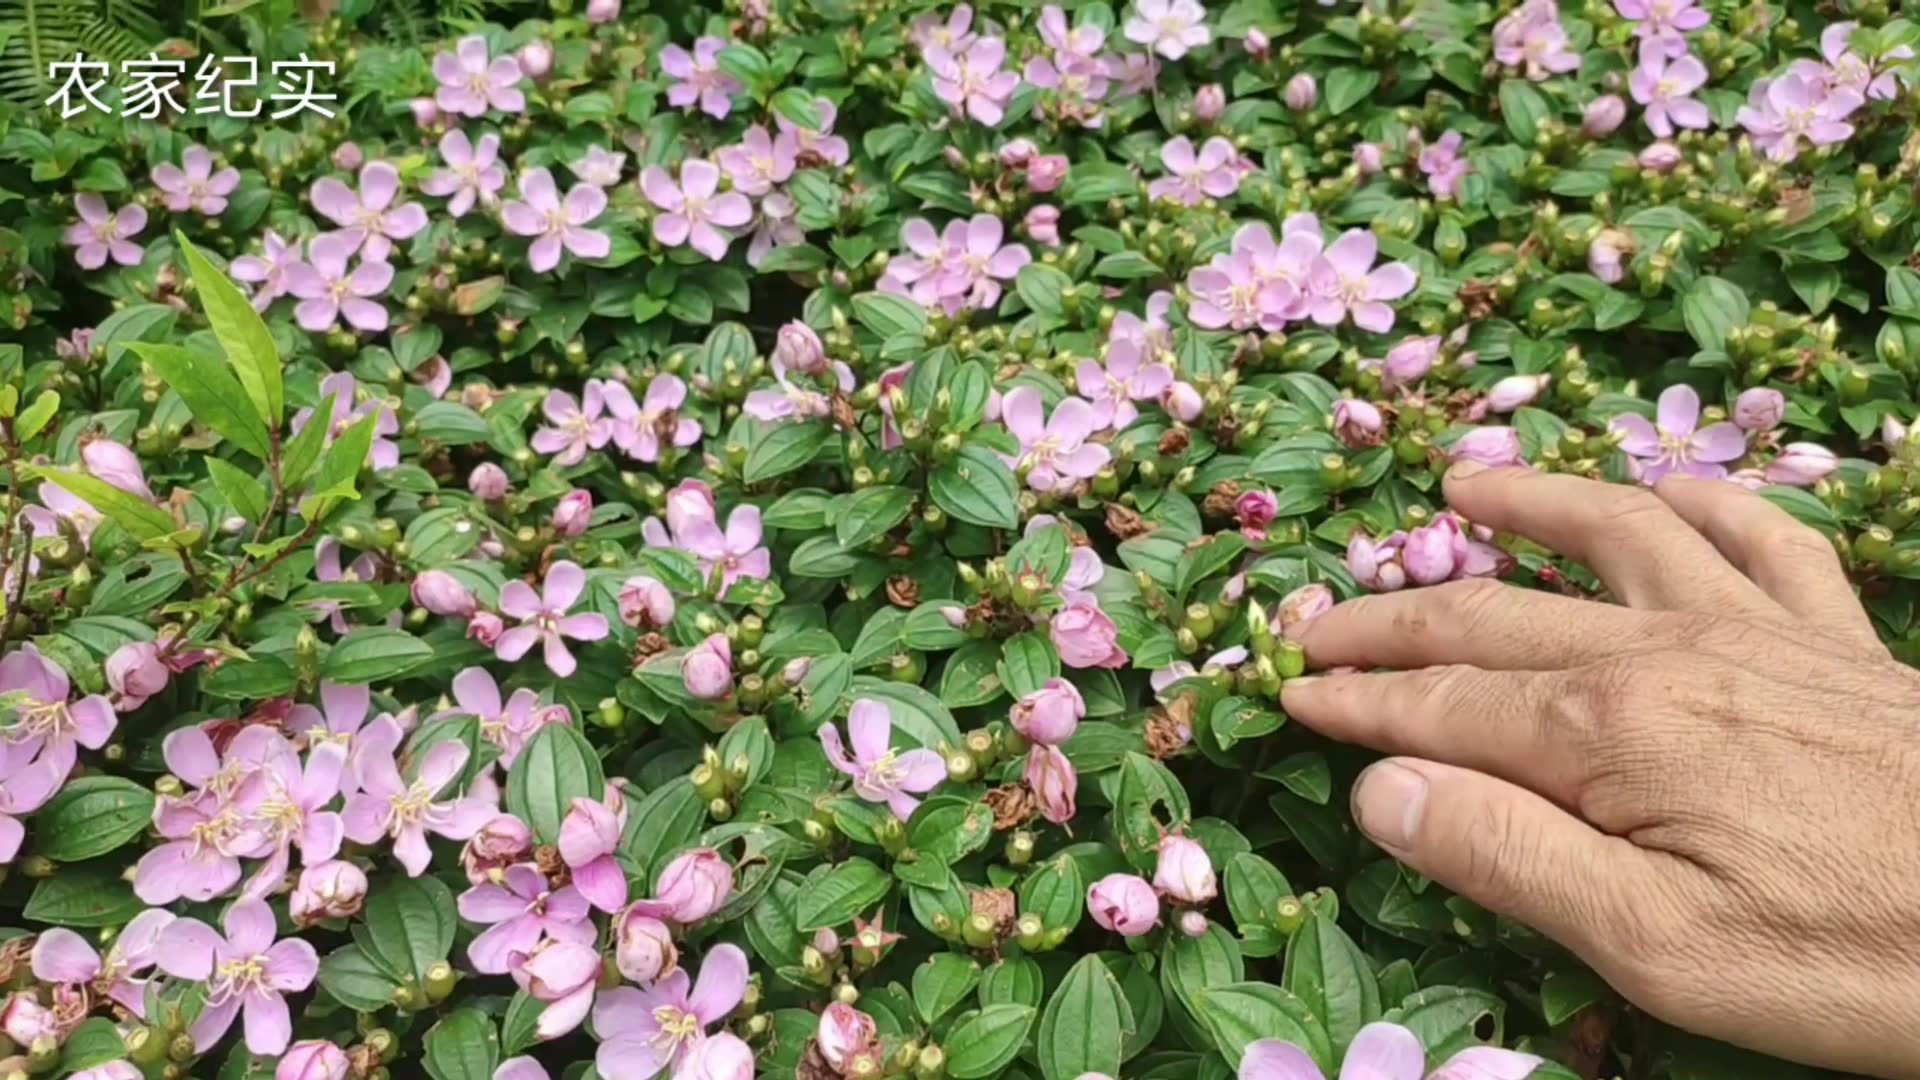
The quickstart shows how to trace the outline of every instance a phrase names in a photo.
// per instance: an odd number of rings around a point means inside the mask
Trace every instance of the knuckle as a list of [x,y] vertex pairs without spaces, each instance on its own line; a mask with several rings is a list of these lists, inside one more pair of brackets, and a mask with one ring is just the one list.
[[1769,561],[1785,565],[1824,565],[1837,562],[1837,555],[1831,543],[1820,533],[1810,527],[1794,522],[1777,525],[1765,532],[1758,540],[1761,556]]
[[1665,519],[1673,516],[1670,507],[1655,494],[1643,487],[1623,488],[1592,508],[1600,520],[1600,535],[1610,542],[1631,541],[1643,538],[1651,519]]

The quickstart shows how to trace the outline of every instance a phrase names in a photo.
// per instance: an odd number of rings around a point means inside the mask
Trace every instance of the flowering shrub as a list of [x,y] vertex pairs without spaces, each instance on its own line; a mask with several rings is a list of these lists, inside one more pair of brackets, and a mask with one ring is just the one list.
[[244,3],[204,11],[218,39],[339,61],[339,117],[67,116],[36,103],[0,110],[0,450],[5,458],[0,766],[5,1072],[87,1077],[804,1078],[1390,1080],[1793,1075],[1640,1018],[1561,950],[1397,866],[1355,831],[1344,794],[1367,756],[1289,725],[1276,696],[1306,666],[1298,628],[1354,595],[1484,576],[1596,596],[1590,573],[1440,506],[1436,479],[1459,460],[1651,483],[1675,471],[1751,486],[1832,537],[1897,655],[1920,655],[1920,435],[1909,435],[1920,337],[1913,25],[1866,0],[1820,8],[1629,0],[1572,7],[1185,0],[960,6],[807,0],[637,12],[603,0],[506,25],[448,16],[440,42],[395,41],[417,6],[350,0],[335,14],[290,23]]

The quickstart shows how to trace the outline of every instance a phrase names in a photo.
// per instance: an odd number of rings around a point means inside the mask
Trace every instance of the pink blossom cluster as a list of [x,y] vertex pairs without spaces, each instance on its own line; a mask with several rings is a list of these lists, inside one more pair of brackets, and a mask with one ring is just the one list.
[[912,218],[901,228],[901,242],[906,251],[892,256],[877,287],[882,291],[907,297],[925,306],[955,315],[964,309],[989,310],[998,304],[1006,282],[1012,281],[1032,257],[1025,245],[1005,241],[1005,225],[993,215],[977,214],[969,219],[954,219],[940,232],[925,218]]
[[1231,250],[1215,256],[1208,266],[1194,270],[1187,283],[1194,298],[1188,316],[1200,328],[1276,333],[1292,323],[1309,320],[1319,326],[1334,326],[1349,321],[1359,328],[1380,334],[1391,330],[1395,318],[1389,302],[1409,295],[1417,283],[1414,271],[1401,261],[1375,266],[1379,242],[1368,230],[1348,230],[1328,245],[1317,217],[1303,213],[1286,219],[1278,243],[1264,224],[1248,224],[1235,233]]

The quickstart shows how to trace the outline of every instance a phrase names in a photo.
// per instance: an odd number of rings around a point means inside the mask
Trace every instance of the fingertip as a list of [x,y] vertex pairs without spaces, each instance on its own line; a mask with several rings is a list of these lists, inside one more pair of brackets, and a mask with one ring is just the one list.
[[1409,766],[1405,759],[1388,758],[1370,766],[1356,779],[1351,796],[1352,811],[1356,824],[1375,843],[1393,853],[1404,853],[1411,850],[1420,832],[1430,789],[1429,781],[1423,773]]

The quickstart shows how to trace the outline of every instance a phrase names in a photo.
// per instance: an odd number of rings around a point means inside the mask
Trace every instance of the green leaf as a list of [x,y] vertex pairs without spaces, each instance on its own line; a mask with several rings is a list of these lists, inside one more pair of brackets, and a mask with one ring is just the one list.
[[809,90],[799,87],[788,87],[775,94],[770,104],[774,112],[807,131],[818,132],[823,121],[814,95]]
[[183,234],[176,232],[208,320],[257,415],[264,419],[269,429],[278,427],[284,409],[281,359],[263,318],[227,276],[209,262]]
[[1019,524],[1018,486],[1013,473],[998,456],[984,446],[970,445],[963,448],[954,459],[934,468],[929,480],[929,490],[934,503],[954,518],[970,524],[1012,530]]
[[878,700],[889,707],[897,736],[905,736],[905,742],[897,745],[899,749],[923,748],[938,750],[943,742],[952,748],[962,745],[962,737],[951,711],[933,694],[917,685],[862,676],[856,678],[849,692],[852,698]]
[[924,1023],[931,1026],[973,992],[981,977],[980,964],[970,957],[955,953],[937,953],[915,969],[912,979],[912,995],[916,1011]]
[[861,912],[879,903],[891,890],[893,879],[887,872],[865,858],[853,857],[810,881],[801,889],[795,901],[794,919],[797,930],[808,932],[845,925]]
[[679,776],[649,793],[636,804],[630,804],[621,843],[621,852],[633,866],[637,877],[650,880],[654,868],[662,865],[665,857],[685,846],[695,838],[706,821],[708,803],[699,797],[688,777]]
[[127,1049],[115,1023],[106,1017],[93,1017],[80,1024],[67,1038],[61,1049],[60,1068],[63,1073],[74,1073],[95,1068],[126,1057]]
[[318,978],[322,988],[338,1001],[356,1011],[372,1013],[391,1005],[393,996],[402,986],[358,944],[349,944],[327,955],[320,963]]
[[518,991],[511,999],[501,1021],[501,1054],[511,1057],[538,1042],[537,1025],[540,1017],[547,1007],[547,1003],[531,996],[525,991]]
[[417,986],[423,986],[431,967],[447,960],[458,927],[453,894],[446,884],[433,876],[409,877],[393,874],[375,879],[368,890],[364,919],[366,934],[362,944],[369,952],[369,958],[389,972]]
[[910,334],[916,335],[923,334],[929,318],[923,307],[907,298],[887,293],[870,292],[856,295],[851,300],[855,320],[884,339]]
[[1049,1000],[1041,1018],[1037,1041],[1038,1059],[1044,1080],[1077,1080],[1085,1073],[1119,1074],[1124,1048],[1135,1027],[1131,1009],[1117,978],[1099,954],[1087,954],[1077,961]]
[[43,390],[26,410],[22,411],[15,423],[16,436],[23,442],[32,439],[40,433],[57,413],[61,400],[60,395],[52,390]]
[[994,1075],[1007,1066],[1019,1052],[1034,1021],[1036,1009],[1020,1005],[995,1005],[965,1015],[946,1036],[945,1044],[948,1049],[948,1074],[956,1080],[974,1080]]
[[178,531],[180,527],[170,514],[149,502],[90,475],[70,470],[47,467],[28,467],[31,474],[52,482],[91,505],[137,540],[144,541],[166,537]]
[[[374,409],[339,435],[322,457],[312,486],[316,496],[353,497],[357,495],[357,480],[360,470],[365,466],[373,443],[379,412]],[[324,424],[324,419],[316,418],[312,424]]]
[[945,865],[951,865],[985,846],[993,834],[993,811],[983,802],[971,802],[952,796],[938,796],[928,800],[913,814],[909,831],[909,844],[912,849]]
[[1498,92],[1500,110],[1510,132],[1524,147],[1531,147],[1536,137],[1540,123],[1552,114],[1552,105],[1542,92],[1525,80],[1509,78],[1503,81]]
[[1195,1012],[1228,1062],[1239,1063],[1248,1044],[1261,1039],[1277,1038],[1303,1048],[1326,1072],[1332,1072],[1338,1060],[1327,1033],[1306,1005],[1285,989],[1260,982],[1238,982],[1207,987],[1199,992]]
[[208,457],[204,459],[215,488],[234,510],[248,521],[257,523],[266,515],[269,493],[256,477],[222,459]]
[[358,685],[393,679],[431,662],[435,654],[433,646],[403,630],[389,627],[364,627],[354,629],[332,647],[321,668],[324,679],[342,685]]
[[186,405],[193,417],[238,447],[264,462],[270,455],[270,446],[267,426],[231,369],[216,359],[184,346],[135,342],[128,345]]
[[751,786],[765,776],[773,763],[775,747],[764,716],[750,716],[730,727],[717,745],[720,759],[730,771],[736,761],[743,760],[747,763],[747,772],[741,784],[742,790]]
[[283,445],[281,473],[283,486],[290,490],[298,488],[318,460],[330,425],[322,418],[331,417],[335,395],[327,394],[320,400],[313,413],[313,419]]
[[1084,908],[1085,887],[1079,865],[1071,855],[1061,854],[1033,869],[1021,884],[1018,891],[1020,913],[1039,915],[1046,931],[1065,930],[1070,932],[1079,924]]
[[599,801],[605,794],[605,777],[601,762],[591,745],[572,724],[549,724],[541,728],[523,749],[506,779],[506,808],[528,823],[541,843],[557,843],[561,823],[576,797]]
[[1033,261],[1020,269],[1015,280],[1016,291],[1031,311],[1052,318],[1060,318],[1063,311],[1063,293],[1073,287],[1072,279],[1058,268]]
[[825,425],[803,422],[779,423],[764,431],[748,452],[741,477],[747,484],[757,484],[804,467],[821,451],[831,431]]
[[907,518],[914,505],[915,494],[905,488],[892,485],[881,485],[858,490],[838,501],[834,523],[835,537],[841,547],[851,551],[864,547],[879,539]]
[[1434,987],[1414,993],[1384,1017],[1411,1029],[1433,1056],[1444,1059],[1460,1049],[1479,1044],[1483,1021],[1491,1020],[1489,1041],[1497,1045],[1502,1041],[1505,1003],[1499,996],[1485,991],[1461,987]]
[[261,700],[280,696],[293,692],[297,682],[297,675],[287,661],[277,656],[263,653],[249,661],[227,661],[216,670],[200,680],[200,689],[209,696],[227,700],[244,701]]
[[1570,968],[1550,972],[1541,983],[1541,1004],[1543,1014],[1549,1025],[1557,1027],[1573,1018],[1588,1007],[1609,999],[1612,995],[1604,981],[1585,968]]
[[433,1080],[491,1080],[500,1058],[500,1040],[492,1020],[477,1008],[467,1007],[458,1010],[436,1023],[424,1036],[424,1066]]
[[1357,946],[1325,912],[1316,910],[1311,918],[1289,939],[1283,985],[1321,1021],[1337,1059],[1363,1026],[1380,1017],[1382,1006],[1378,984],[1369,962]]
[[1683,321],[1689,333],[1703,350],[1724,350],[1731,329],[1747,324],[1750,314],[1750,305],[1743,291],[1731,281],[1710,275],[1703,275],[1695,280],[1684,296],[1681,304]]
[[998,669],[1002,682],[1010,693],[1016,697],[1023,697],[1039,690],[1049,680],[1059,676],[1061,670],[1058,652],[1049,638],[1037,631],[1029,631],[1016,635],[1007,641],[1003,648],[1003,657]]
[[116,849],[140,833],[152,818],[155,801],[152,791],[123,777],[96,775],[70,780],[34,818],[37,853],[59,862],[72,862],[92,858]]
[[1371,69],[1340,67],[1333,70],[1327,75],[1325,101],[1330,115],[1338,116],[1367,98],[1378,85],[1381,79],[1379,72]]
[[124,925],[148,906],[135,896],[121,874],[121,866],[90,863],[62,867],[57,874],[39,882],[20,913],[24,919],[60,926],[92,928]]

